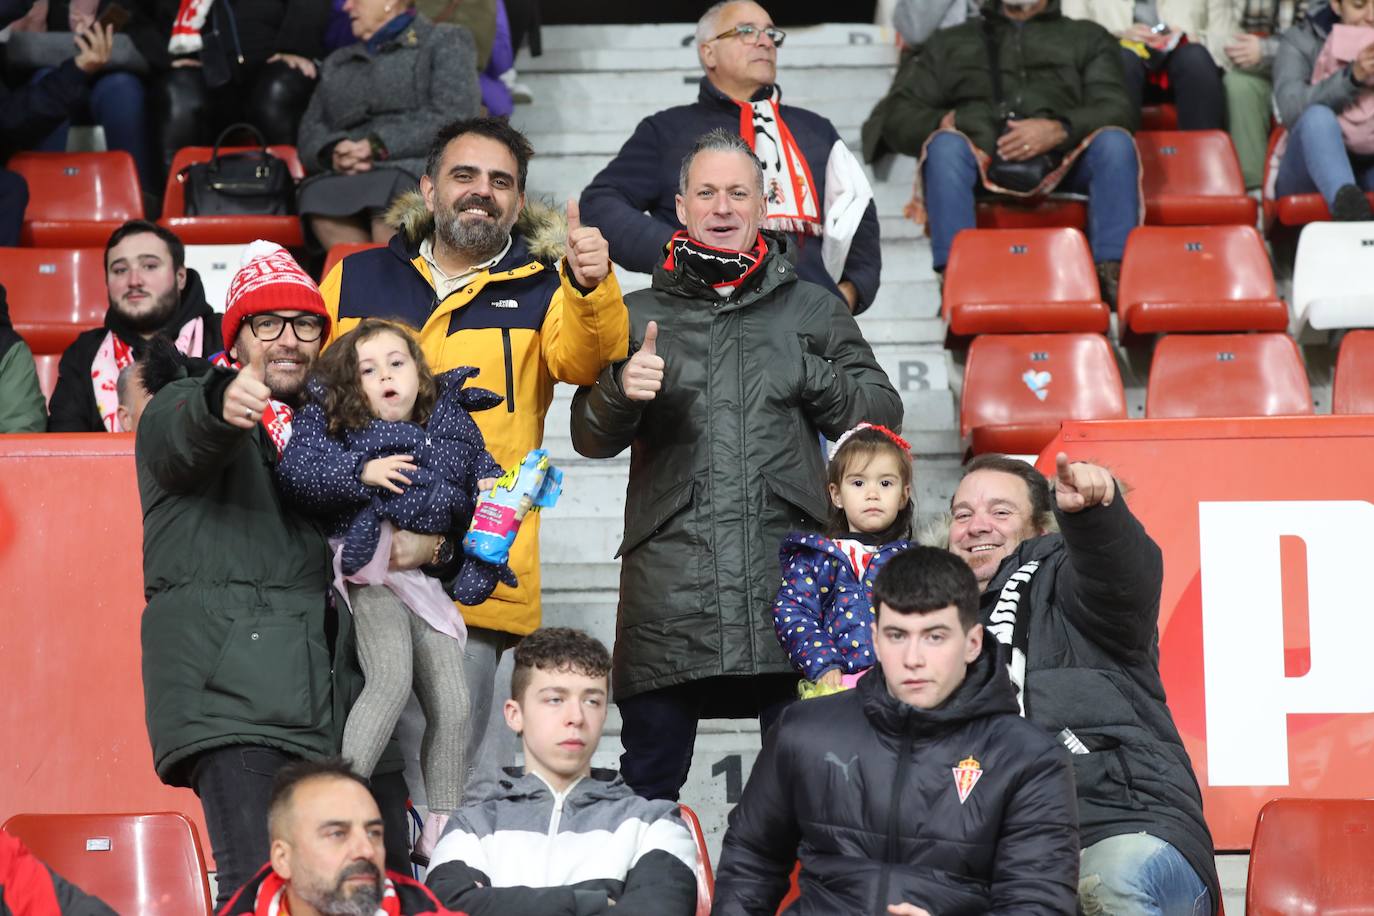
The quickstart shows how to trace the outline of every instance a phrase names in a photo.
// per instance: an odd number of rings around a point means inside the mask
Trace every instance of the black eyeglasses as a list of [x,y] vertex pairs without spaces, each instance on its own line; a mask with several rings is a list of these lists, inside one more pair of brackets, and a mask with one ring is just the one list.
[[308,314],[298,315],[290,318],[272,313],[264,313],[251,316],[247,319],[249,327],[256,339],[265,342],[275,341],[281,336],[287,324],[291,324],[295,337],[302,342],[312,342],[321,338],[325,325],[324,319],[318,315]]
[[716,36],[710,40],[714,41],[732,37],[739,37],[742,42],[748,45],[754,45],[758,43],[760,36],[767,36],[774,46],[778,48],[782,46],[786,36],[784,31],[772,26],[761,29],[753,24],[741,24]]

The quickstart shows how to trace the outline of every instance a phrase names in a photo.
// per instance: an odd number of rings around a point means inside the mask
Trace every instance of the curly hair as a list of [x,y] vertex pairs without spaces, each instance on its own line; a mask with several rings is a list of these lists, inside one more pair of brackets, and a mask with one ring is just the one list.
[[542,627],[525,636],[514,650],[514,666],[511,678],[511,697],[520,703],[536,668],[547,671],[570,671],[593,678],[607,676],[611,667],[611,658],[606,648],[599,640],[580,630],[560,627]]
[[365,428],[375,417],[361,383],[357,349],[358,345],[384,332],[394,333],[403,339],[417,368],[419,384],[411,421],[422,425],[429,421],[437,400],[437,383],[416,337],[407,325],[389,320],[365,318],[353,329],[333,342],[316,363],[315,376],[324,388],[323,406],[328,420],[328,434],[338,436],[349,431]]
[[[905,451],[887,434],[875,428],[863,428],[853,432],[836,451],[827,467],[827,485],[838,489],[843,486],[844,475],[852,469],[863,470],[881,453],[891,454],[897,461],[899,478],[904,487],[911,488],[913,473],[911,455]],[[900,539],[909,539],[912,535],[915,499],[912,495],[899,510],[891,526],[878,536],[884,543]],[[844,537],[850,530],[849,522],[842,508],[834,505],[832,499],[826,530],[828,537]]]

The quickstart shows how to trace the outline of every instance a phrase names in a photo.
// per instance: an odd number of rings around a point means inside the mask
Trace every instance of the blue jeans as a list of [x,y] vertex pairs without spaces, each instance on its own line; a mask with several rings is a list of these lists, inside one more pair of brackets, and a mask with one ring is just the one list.
[[1145,833],[1116,835],[1082,849],[1079,882],[1079,908],[1083,916],[1211,916],[1214,908],[1209,889],[1180,852],[1167,842]]
[[1277,196],[1319,192],[1329,207],[1333,206],[1337,191],[1343,186],[1357,184],[1365,190],[1374,190],[1374,157],[1353,155],[1346,150],[1340,125],[1335,112],[1326,106],[1314,104],[1305,110],[1296,123],[1289,130],[1286,149],[1281,161],[1275,187]]
[[[1106,130],[1097,136],[1074,164],[1058,189],[1089,195],[1087,234],[1095,262],[1121,260],[1128,234],[1139,223],[1139,165],[1133,138],[1123,130]],[[937,133],[928,146],[923,175],[925,202],[928,211],[934,268],[943,271],[956,233],[975,226],[975,188],[978,182],[977,162],[965,138],[950,132]]]
[[[135,161],[142,189],[157,195],[161,193],[161,177],[152,149],[146,116],[145,87],[140,77],[129,72],[115,71],[101,74],[92,81],[87,110],[78,113],[77,121],[101,125],[104,132],[108,149],[127,151]],[[72,122],[67,121],[58,126],[37,148],[44,151],[62,152],[66,150],[68,130]],[[36,73],[34,79],[40,79],[48,70]]]

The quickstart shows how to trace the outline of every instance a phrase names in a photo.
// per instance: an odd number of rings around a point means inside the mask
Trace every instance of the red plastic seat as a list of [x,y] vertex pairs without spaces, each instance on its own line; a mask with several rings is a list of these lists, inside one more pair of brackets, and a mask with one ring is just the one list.
[[1374,414],[1374,330],[1348,331],[1341,343],[1335,370],[1332,397],[1332,412],[1338,414]]
[[1140,132],[1135,137],[1141,163],[1147,225],[1193,225],[1234,224],[1253,226],[1256,222],[1257,202],[1246,194],[1244,182],[1232,140],[1223,130]]
[[1245,911],[1248,916],[1291,916],[1295,914],[1354,914],[1374,911],[1374,825],[1374,799],[1315,799],[1281,798],[1272,800],[1261,809],[1256,822],[1249,863]]
[[1141,131],[1170,131],[1177,130],[1177,113],[1176,106],[1170,103],[1143,106],[1141,113]]
[[321,280],[329,275],[335,265],[349,255],[362,251],[387,246],[377,243],[366,242],[362,243],[344,243],[330,246],[321,275]]
[[689,806],[680,803],[680,812],[695,840],[698,856],[697,876],[698,886],[698,897],[696,916],[709,916],[712,906],[714,891],[714,878],[704,834],[697,816]]
[[1187,331],[1192,332],[1258,330],[1279,331],[1288,328],[1288,306],[1278,297],[1268,255],[1259,232],[1252,226],[1231,226],[1139,227],[1130,234],[1125,251],[1119,287],[1118,310],[1121,326],[1135,334]]
[[7,162],[6,168],[21,175],[27,182],[30,196],[21,233],[21,245],[44,247],[103,247],[114,230],[128,220],[144,218],[142,191],[133,159],[126,151],[65,153],[28,152],[17,154]]
[[1306,371],[1295,342],[1285,334],[1272,333],[1245,335],[1168,335],[1157,343],[1147,385],[1146,418],[1237,417],[1308,415],[1314,413]]
[[1086,227],[1087,213],[1086,203],[1081,197],[1052,195],[1048,197],[1024,200],[1008,197],[990,197],[978,199],[976,206],[976,226],[981,229],[1041,228],[1068,227],[1082,229]]
[[968,352],[961,406],[961,435],[971,438],[971,453],[996,452],[1015,454],[1035,454],[1054,437],[1064,419],[1123,419],[1127,416],[1124,391],[1113,350],[1105,337],[1097,334],[1048,334],[1044,335],[988,335],[975,338]]
[[[300,217],[294,215],[278,216],[186,216],[185,210],[184,177],[180,174],[187,165],[210,160],[213,152],[212,147],[185,147],[177,151],[169,173],[164,195],[162,225],[177,233],[185,244],[235,244],[248,243],[256,239],[266,239],[287,247],[300,247],[305,243]],[[283,145],[268,146],[268,151],[285,161],[292,176],[299,182],[305,175],[295,147]],[[220,147],[221,155],[258,148]]]
[[183,916],[187,914],[208,914],[212,904],[201,845],[193,824],[179,813],[166,812],[145,814],[21,814],[11,817],[2,828],[22,840],[37,857],[73,884],[107,902],[116,912],[149,916]]
[[0,281],[6,288],[13,325],[35,354],[60,354],[81,332],[102,325],[108,304],[103,261],[103,249],[90,248],[70,249],[0,248]]
[[[1332,217],[1325,201],[1319,193],[1311,192],[1274,198],[1266,196],[1264,202],[1266,225],[1277,222],[1290,227],[1302,226],[1312,222],[1329,221]],[[1267,194],[1269,188],[1273,187],[1273,170],[1277,165],[1274,154],[1277,146],[1285,138],[1286,130],[1276,126],[1271,133],[1266,156],[1264,186]],[[1374,192],[1367,192],[1366,196],[1374,207]]]
[[945,274],[943,310],[951,336],[969,336],[974,334],[1072,331],[1105,332],[1109,324],[1109,310],[1101,298],[1094,264],[1085,236],[1075,228],[1037,229],[966,230],[955,236]]
[[58,378],[58,373],[61,354],[36,354],[34,358],[40,387],[46,402],[50,400]]

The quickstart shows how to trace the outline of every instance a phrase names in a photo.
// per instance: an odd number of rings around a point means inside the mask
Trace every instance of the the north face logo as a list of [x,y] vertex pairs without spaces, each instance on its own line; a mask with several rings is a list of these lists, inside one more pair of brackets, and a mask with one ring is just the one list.
[[491,307],[501,309],[518,309],[518,301],[511,299],[501,299],[493,302]]

